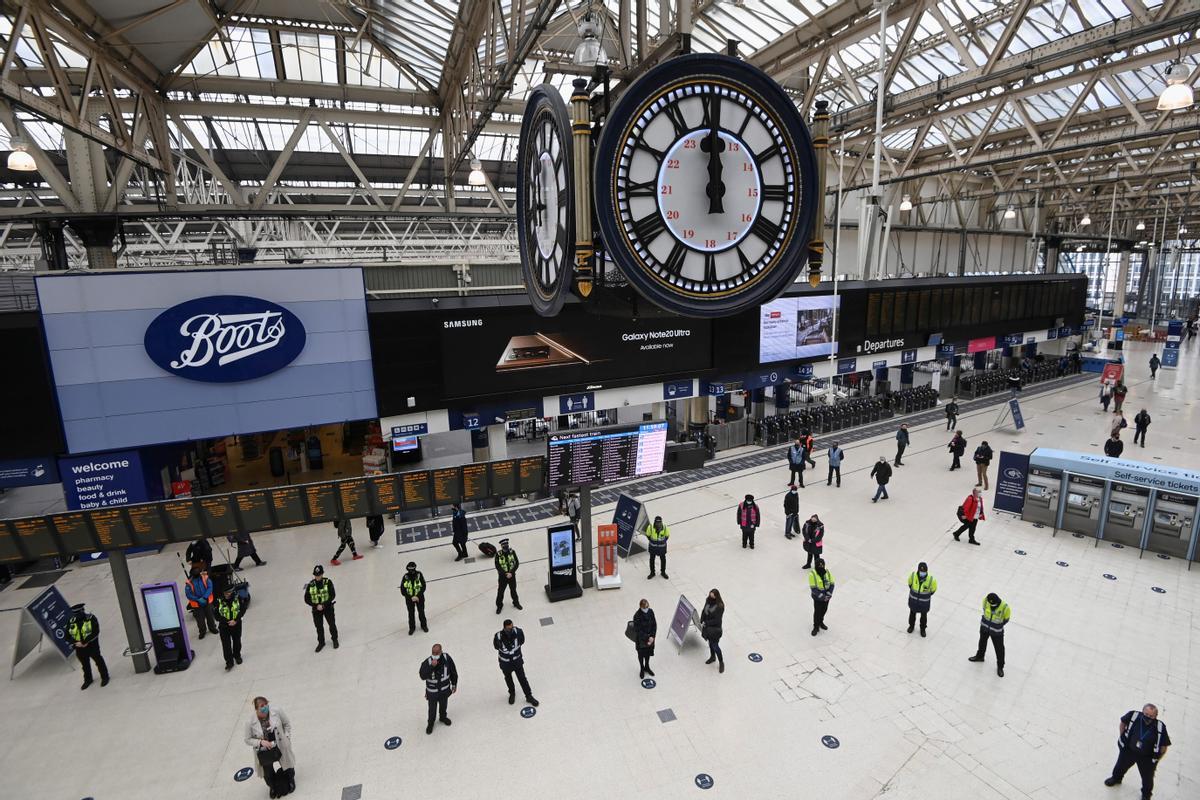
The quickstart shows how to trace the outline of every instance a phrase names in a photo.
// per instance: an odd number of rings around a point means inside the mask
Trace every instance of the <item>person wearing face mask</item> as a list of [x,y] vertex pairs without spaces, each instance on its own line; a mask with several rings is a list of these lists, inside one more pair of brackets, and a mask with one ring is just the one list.
[[493,559],[498,578],[498,587],[496,599],[496,613],[501,614],[505,588],[508,588],[513,606],[518,610],[524,609],[519,602],[516,585],[516,572],[519,566],[519,560],[515,551],[510,548],[508,538],[499,541],[500,548]]
[[878,501],[882,496],[882,499],[888,499],[887,485],[892,475],[892,467],[889,465],[885,456],[880,456],[870,473],[870,477],[874,477],[877,482],[877,490],[872,500],[873,503]]
[[99,642],[100,626],[96,617],[86,610],[84,603],[71,606],[72,614],[68,621],[66,628],[67,636],[82,667],[84,680],[80,688],[85,691],[94,681],[90,662],[95,661],[100,674],[102,687],[108,685],[110,678],[106,663],[101,654]]
[[752,494],[746,494],[743,502],[737,506],[737,521],[742,533],[742,548],[754,549],[754,534],[761,521],[759,510]]
[[1004,628],[1011,618],[1011,610],[1008,604],[1003,602],[997,594],[989,593],[983,601],[979,643],[976,655],[968,658],[969,661],[979,663],[984,661],[987,644],[990,638],[996,655],[998,676],[1003,678],[1005,657]]
[[247,724],[245,732],[245,741],[255,752],[260,768],[260,772],[269,789],[271,798],[283,797],[295,790],[295,760],[291,742],[292,727],[288,716],[281,708],[271,707],[266,698],[258,695],[253,702],[255,712]]
[[416,562],[408,562],[405,575],[402,577],[401,590],[406,603],[409,627],[408,634],[413,636],[416,626],[416,615],[418,611],[422,631],[428,632],[425,610],[425,590],[426,584],[423,574],[417,570]]
[[422,661],[419,671],[420,678],[425,681],[425,695],[428,705],[428,717],[426,733],[431,735],[436,718],[446,725],[452,725],[447,713],[448,698],[457,691],[458,675],[453,659],[442,651],[442,644],[434,644],[431,651],[431,656]]
[[459,503],[452,503],[452,544],[456,552],[455,561],[465,560],[468,556],[467,544],[468,538],[468,527],[466,514]]
[[1124,776],[1131,767],[1136,765],[1142,779],[1142,800],[1151,800],[1156,766],[1165,755],[1171,743],[1166,727],[1158,718],[1158,708],[1153,704],[1146,704],[1140,712],[1131,710],[1121,718],[1119,732],[1119,755],[1110,777],[1104,780],[1104,785],[1111,787],[1120,784]]
[[710,665],[716,660],[719,664],[719,673],[723,673],[725,668],[722,652],[719,645],[719,641],[723,634],[723,617],[725,606],[718,590],[714,587],[710,592],[702,609],[700,621],[702,636],[709,644],[710,656],[705,663]]
[[804,567],[806,569],[810,568],[814,559],[820,560],[823,552],[823,538],[825,530],[824,525],[817,514],[813,514],[805,523],[802,530],[803,546],[807,554],[807,558]]
[[650,659],[654,653],[654,644],[657,628],[655,615],[647,599],[640,599],[638,608],[633,617],[633,639],[638,656],[640,669],[640,678],[645,678],[647,674],[651,676],[655,674],[650,667]]
[[216,611],[219,624],[219,632],[225,663],[225,671],[231,670],[235,663],[242,664],[241,648],[242,622],[246,609],[245,604],[236,596],[233,585],[226,585],[217,603]]
[[838,442],[834,441],[828,449],[828,465],[827,486],[832,484],[836,475],[836,484],[840,489],[841,473],[841,467],[844,456],[844,452],[839,446]]
[[937,581],[929,574],[926,562],[920,562],[915,572],[911,573],[908,580],[909,594],[908,604],[909,608],[909,615],[907,633],[913,633],[917,616],[920,615],[920,637],[926,637],[927,615],[931,605],[931,598],[937,590]]
[[794,531],[798,529],[798,517],[799,507],[797,487],[792,483],[784,497],[783,504],[785,516],[785,538],[790,539],[794,538]]
[[325,634],[324,625],[328,625],[333,648],[337,649],[339,645],[334,606],[336,594],[333,582],[324,576],[323,566],[319,564],[313,568],[313,578],[305,587],[304,600],[310,607],[318,641],[315,652],[319,652],[325,648]]
[[647,579],[655,578],[655,558],[659,557],[663,579],[669,579],[666,569],[666,562],[667,544],[669,536],[669,529],[664,524],[661,516],[656,516],[653,521],[646,529],[646,535],[649,541],[648,553],[649,551],[650,572]]
[[808,580],[814,607],[812,636],[816,636],[820,630],[828,630],[824,620],[834,589],[834,576],[826,568],[825,561],[821,558],[817,558],[812,573],[810,571]]
[[516,627],[510,618],[503,621],[503,628],[494,635],[493,644],[498,653],[499,665],[503,673],[508,691],[508,701],[511,706],[515,703],[515,689],[513,677],[515,675],[524,693],[525,701],[530,705],[536,707],[540,704],[533,696],[529,683],[525,674],[522,647],[525,641],[525,635],[521,629]]
[[188,606],[196,622],[199,633],[199,638],[203,639],[207,633],[218,633],[217,623],[214,614],[214,587],[209,575],[207,568],[198,570],[193,568],[185,588],[185,595],[188,602]]

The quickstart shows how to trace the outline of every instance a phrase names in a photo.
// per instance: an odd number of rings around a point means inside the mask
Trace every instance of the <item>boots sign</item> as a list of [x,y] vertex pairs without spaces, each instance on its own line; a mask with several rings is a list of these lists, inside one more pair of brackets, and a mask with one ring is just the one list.
[[248,296],[222,295],[193,299],[169,308],[157,316],[146,329],[144,343],[147,354],[160,368],[174,375],[191,380],[222,383],[245,381],[263,377],[284,368],[299,356],[306,342],[306,332],[298,317],[286,308],[272,302]]

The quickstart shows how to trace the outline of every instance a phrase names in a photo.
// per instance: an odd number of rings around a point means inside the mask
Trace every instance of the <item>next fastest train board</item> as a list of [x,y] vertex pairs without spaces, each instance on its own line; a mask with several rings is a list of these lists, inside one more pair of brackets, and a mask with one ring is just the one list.
[[621,426],[555,434],[550,436],[548,444],[548,476],[550,490],[566,486],[592,486],[661,473],[664,468],[667,432],[667,422],[651,422],[632,426]]

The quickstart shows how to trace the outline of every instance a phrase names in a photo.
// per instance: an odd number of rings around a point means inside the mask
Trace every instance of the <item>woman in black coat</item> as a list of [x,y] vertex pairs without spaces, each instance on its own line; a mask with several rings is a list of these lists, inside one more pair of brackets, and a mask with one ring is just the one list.
[[641,678],[645,678],[647,674],[651,676],[655,674],[650,667],[649,659],[654,653],[654,645],[657,629],[656,618],[646,598],[639,601],[639,608],[633,618],[634,625],[635,645],[639,660]]
[[722,623],[725,607],[719,591],[715,587],[710,592],[701,613],[701,629],[703,638],[709,643],[710,656],[705,663],[710,665],[715,661],[719,662],[719,672],[724,673],[723,655],[718,643],[723,633]]

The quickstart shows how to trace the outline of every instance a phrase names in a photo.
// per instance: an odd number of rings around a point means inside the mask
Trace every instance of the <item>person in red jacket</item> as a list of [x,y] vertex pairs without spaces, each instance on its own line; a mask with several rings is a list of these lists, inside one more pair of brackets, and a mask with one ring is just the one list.
[[742,532],[742,548],[754,549],[754,534],[761,521],[759,509],[755,503],[753,495],[747,493],[744,500],[737,508],[737,522]]
[[985,519],[984,506],[981,490],[975,487],[957,511],[961,526],[953,532],[954,540],[959,541],[962,533],[967,530],[970,544],[979,545],[975,537],[976,528],[978,521]]

